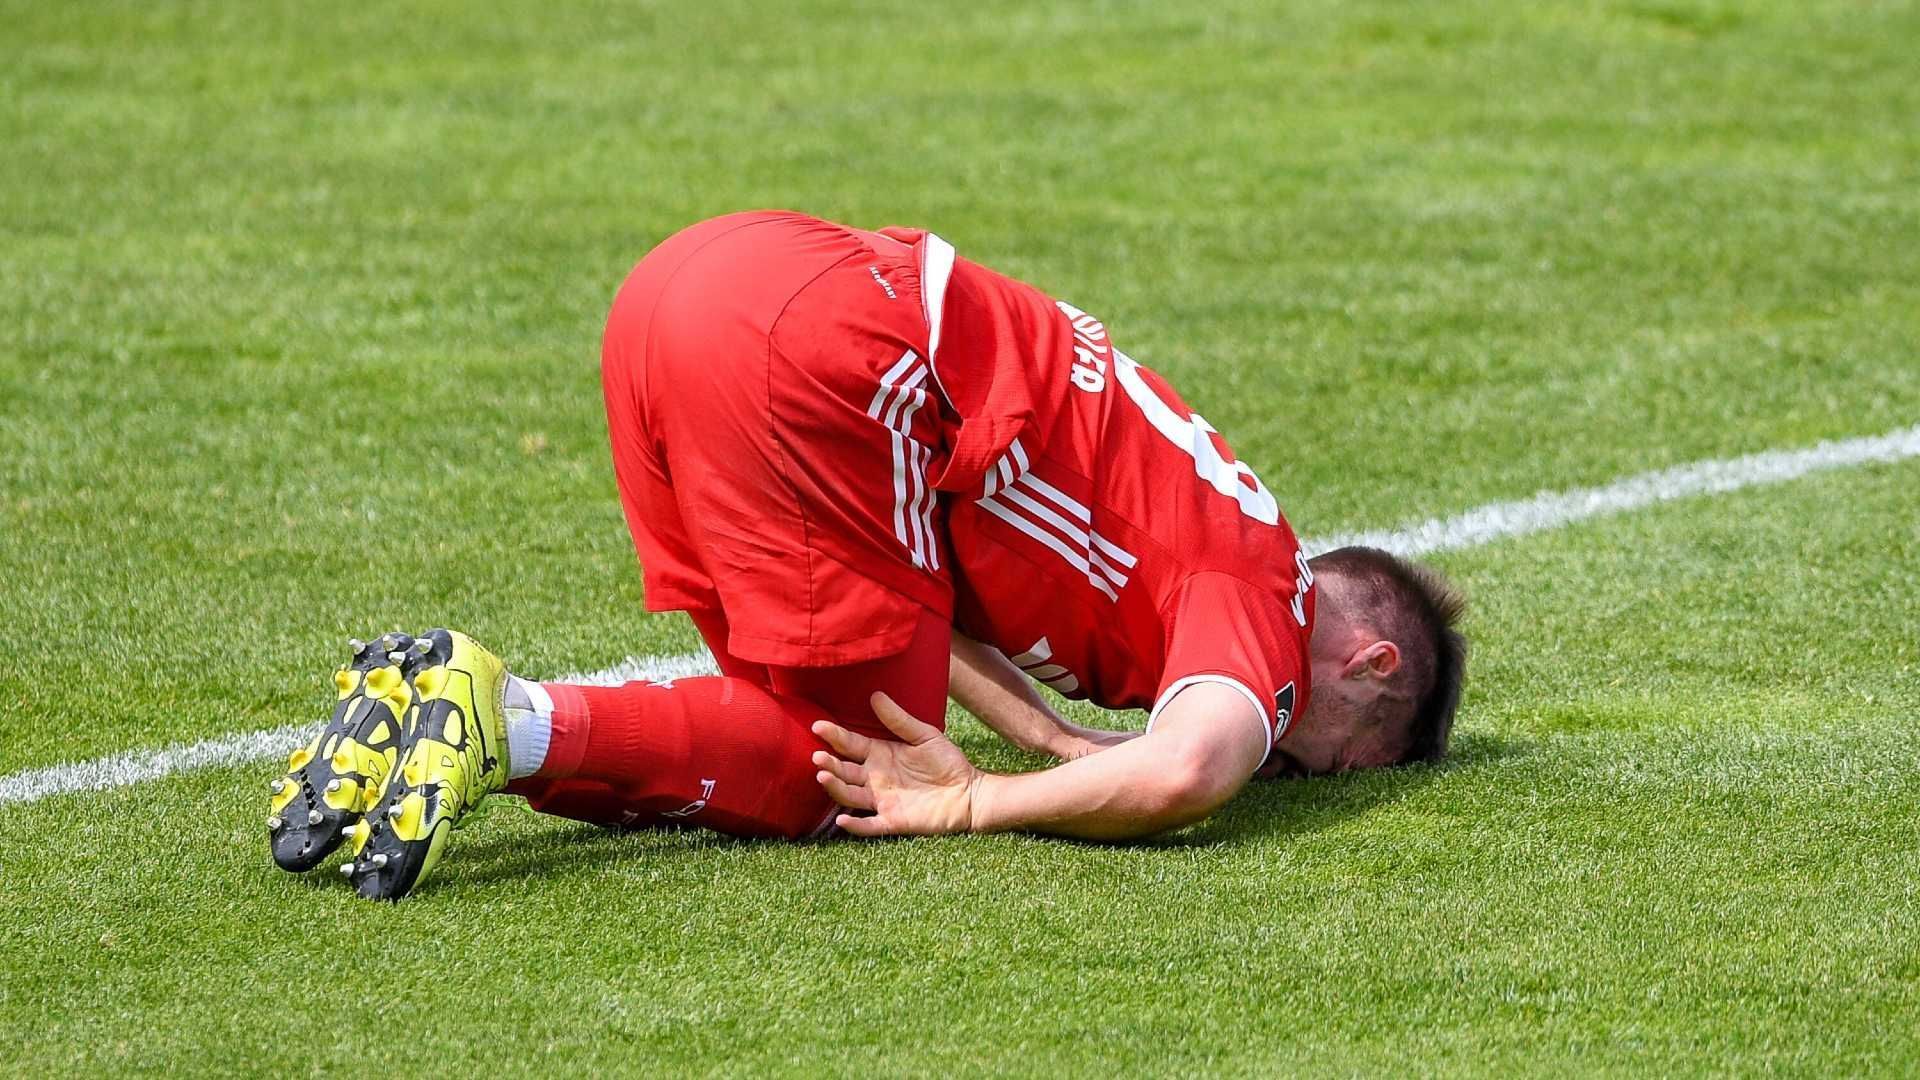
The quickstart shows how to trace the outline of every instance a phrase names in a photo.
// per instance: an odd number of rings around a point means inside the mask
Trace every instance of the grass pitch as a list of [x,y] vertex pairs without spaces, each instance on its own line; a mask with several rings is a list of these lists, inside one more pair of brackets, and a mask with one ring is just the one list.
[[[1911,3],[1665,3],[968,6],[939,12],[898,5],[0,5],[0,746],[0,773],[319,717],[341,639],[394,626],[463,626],[539,677],[694,645],[682,620],[646,617],[606,461],[595,358],[603,310],[630,263],[679,224],[737,207],[787,205],[864,224],[915,223],[1100,315],[1252,460],[1304,534],[1375,527],[1695,459],[1885,431],[1920,421],[1919,11]],[[1458,755],[1442,767],[1260,787],[1214,821],[1155,844],[1113,848],[1004,837],[792,847],[682,834],[611,836],[503,804],[473,824],[427,892],[392,908],[355,902],[328,872],[292,879],[265,858],[263,766],[198,772],[130,788],[0,807],[0,1072],[570,1071],[875,1073],[1912,1072],[1920,1055],[1914,723],[1920,712],[1920,461],[1670,505],[1439,558],[1476,600]],[[965,722],[956,736],[987,765],[1033,765]]]

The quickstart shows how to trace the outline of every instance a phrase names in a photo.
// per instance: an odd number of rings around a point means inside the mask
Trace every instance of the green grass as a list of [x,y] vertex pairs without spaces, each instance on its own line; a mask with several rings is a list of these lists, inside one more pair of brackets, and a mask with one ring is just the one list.
[[[1913,3],[1363,4],[830,5],[36,5],[0,0],[0,708],[0,772],[311,718],[347,634],[442,622],[469,628],[538,676],[694,645],[682,620],[646,617],[607,463],[595,368],[600,321],[617,281],[650,244],[696,217],[749,206],[789,205],[865,224],[916,223],[1093,311],[1236,442],[1305,534],[1374,527],[1689,460],[1887,430],[1920,421],[1920,103]],[[1906,462],[1659,508],[1441,558],[1473,595],[1474,658],[1456,758],[1444,767],[1261,787],[1214,821],[1156,845],[1105,848],[1008,837],[793,847],[675,834],[610,837],[508,804],[467,831],[434,887],[397,908],[355,903],[329,874],[309,883],[273,871],[261,844],[264,770],[213,770],[119,791],[0,808],[0,1072],[544,1071],[902,1073],[1911,1072],[1920,1055],[1914,723],[1920,716],[1920,463]],[[473,1017],[396,1059],[393,1018]],[[997,768],[1031,764],[961,723],[963,745]]]

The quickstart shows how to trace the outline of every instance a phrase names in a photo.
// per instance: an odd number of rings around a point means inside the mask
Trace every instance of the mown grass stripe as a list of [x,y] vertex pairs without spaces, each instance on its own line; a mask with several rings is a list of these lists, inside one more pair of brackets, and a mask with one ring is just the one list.
[[[1767,451],[1729,459],[1709,460],[1627,477],[1603,486],[1543,493],[1529,499],[1493,503],[1459,514],[1393,530],[1355,533],[1305,541],[1309,551],[1323,551],[1349,544],[1366,544],[1408,555],[1430,554],[1555,529],[1589,518],[1614,514],[1671,500],[1784,482],[1820,471],[1920,456],[1920,424],[1883,435],[1826,441],[1801,449]],[[280,756],[306,737],[312,725],[291,726],[35,769],[0,777],[0,805],[29,802],[56,795],[116,788],[200,768],[240,764]],[[656,680],[713,673],[712,656],[704,651],[659,657],[633,657],[600,671],[563,677],[559,680],[611,686],[635,679]]]

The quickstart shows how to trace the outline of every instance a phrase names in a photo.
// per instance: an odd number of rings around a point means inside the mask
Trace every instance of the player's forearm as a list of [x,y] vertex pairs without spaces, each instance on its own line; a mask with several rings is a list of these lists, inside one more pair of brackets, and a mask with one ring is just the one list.
[[1228,800],[1245,783],[1245,777],[1220,772],[1215,764],[1155,740],[1141,739],[1034,774],[982,774],[972,793],[971,829],[975,832],[1023,831],[1095,840],[1118,840],[1145,837],[1203,819]]
[[952,639],[949,697],[1008,741],[1027,750],[1064,756],[1064,737],[1069,731],[1025,676],[998,651],[955,632]]

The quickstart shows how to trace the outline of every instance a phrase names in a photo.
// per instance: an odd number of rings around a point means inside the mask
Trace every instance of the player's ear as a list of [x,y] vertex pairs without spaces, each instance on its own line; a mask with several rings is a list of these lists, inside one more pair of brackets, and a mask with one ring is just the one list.
[[1400,650],[1392,641],[1379,640],[1366,645],[1354,653],[1343,671],[1343,676],[1350,678],[1364,675],[1378,679],[1385,679],[1398,669],[1401,659]]

